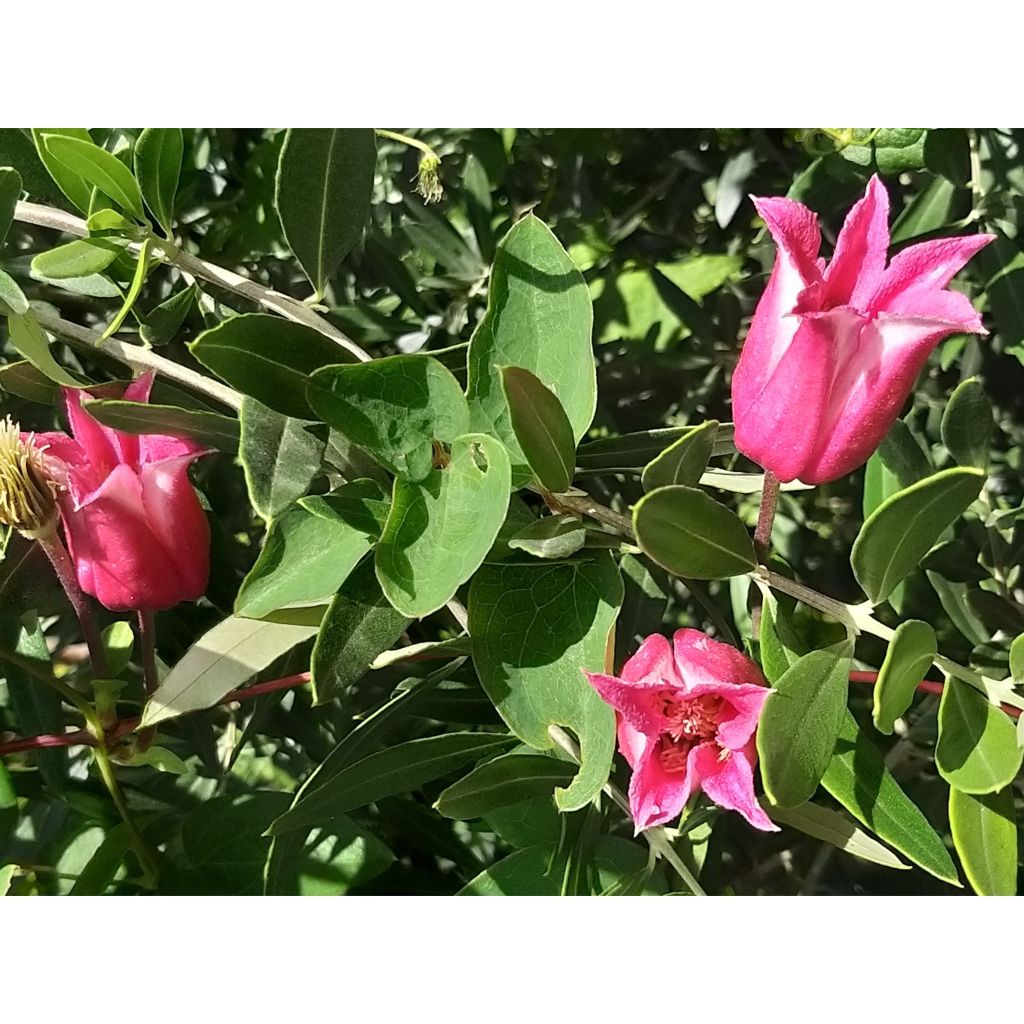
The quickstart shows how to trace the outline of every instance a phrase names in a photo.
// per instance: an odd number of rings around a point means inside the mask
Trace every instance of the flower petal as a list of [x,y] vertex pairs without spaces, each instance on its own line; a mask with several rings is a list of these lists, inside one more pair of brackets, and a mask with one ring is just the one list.
[[753,784],[753,766],[756,760],[756,750],[752,741],[745,748],[731,751],[726,758],[722,759],[713,744],[703,744],[695,749],[691,757],[696,771],[701,777],[701,788],[707,797],[721,807],[738,812],[755,828],[765,831],[780,831],[768,817],[756,799]]
[[114,442],[117,432],[104,427],[82,408],[82,398],[93,399],[92,395],[77,388],[62,388],[64,404],[74,438],[85,454],[90,464],[105,478],[121,460],[120,455],[121,447]]
[[889,206],[888,194],[878,175],[873,175],[868,184],[864,197],[851,208],[837,239],[834,255],[824,274],[826,287],[823,291],[822,300],[825,307],[850,304],[863,310],[878,288],[885,268],[890,238],[888,226]]
[[[907,247],[894,256],[869,302],[870,310],[922,315],[928,315],[927,296],[944,288],[978,251],[995,239],[994,235],[980,234],[971,236],[936,239]],[[921,309],[914,306],[919,299],[926,303]]]
[[819,439],[820,425],[828,406],[828,399],[835,370],[836,354],[829,332],[821,329],[813,319],[788,318],[800,323],[791,342],[775,367],[767,375],[754,366],[740,375],[747,352],[746,346],[734,376],[732,393],[736,448],[785,482],[804,478],[803,470]]
[[691,796],[696,778],[689,768],[694,756],[692,750],[689,756],[686,771],[669,773],[665,771],[658,756],[659,743],[649,741],[635,766],[629,789],[629,803],[637,834],[642,831],[673,820],[680,814]]
[[638,649],[624,664],[621,674],[621,680],[628,683],[643,682],[656,682],[663,686],[681,686],[671,645],[664,635],[655,633],[647,637]]
[[767,685],[760,668],[750,659],[732,645],[712,639],[699,630],[687,628],[676,631],[673,637],[673,654],[683,682],[683,689],[689,694],[697,684],[711,683],[724,689],[736,684],[753,684],[763,687]]
[[967,328],[949,320],[880,316],[862,327],[856,344],[848,353],[832,388],[834,397],[828,419],[800,477],[806,483],[817,484],[840,478],[863,464],[878,446],[897,417],[930,353],[938,342],[950,334]]
[[666,728],[662,696],[669,687],[657,679],[646,682],[631,683],[615,677],[597,673],[584,672],[588,680],[604,701],[616,710],[631,727],[651,737],[656,737]]

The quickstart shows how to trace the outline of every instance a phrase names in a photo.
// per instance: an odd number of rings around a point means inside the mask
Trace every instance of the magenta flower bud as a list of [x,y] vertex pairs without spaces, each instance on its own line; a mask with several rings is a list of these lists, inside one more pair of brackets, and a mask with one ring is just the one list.
[[816,485],[839,478],[862,465],[879,445],[899,413],[930,353],[940,341],[954,332],[987,333],[967,297],[946,287],[954,276],[994,235],[929,240],[903,249],[889,263],[888,195],[879,177],[873,176],[862,199],[851,209],[839,235],[830,264],[819,258],[820,237],[816,214],[801,204],[784,198],[753,198],[778,247],[774,269],[757,309],[733,377],[732,396],[736,448],[786,482],[796,479]]
[[[73,437],[58,432],[35,435],[35,445],[43,450],[50,474],[61,484],[60,511],[80,587],[111,610],[156,611],[199,598],[206,589],[209,570],[209,524],[187,475],[190,462],[209,451],[187,439],[163,435],[130,435],[101,425],[80,404],[91,396],[88,392],[67,388],[62,390]],[[153,373],[142,376],[126,388],[125,400],[148,403]]]
[[633,771],[629,792],[630,807],[637,832],[671,821],[678,817],[692,795],[701,791],[719,806],[739,812],[755,829],[778,831],[758,803],[753,790],[753,770],[756,763],[755,733],[762,707],[770,692],[758,666],[730,645],[710,639],[696,629],[677,630],[671,643],[661,634],[649,635],[623,667],[621,678],[601,674],[585,673],[603,700],[617,711],[619,747]]

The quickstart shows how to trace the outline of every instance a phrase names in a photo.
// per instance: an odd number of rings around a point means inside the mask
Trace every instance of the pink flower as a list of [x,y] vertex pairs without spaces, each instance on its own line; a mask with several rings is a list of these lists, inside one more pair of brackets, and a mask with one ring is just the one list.
[[691,796],[701,791],[721,807],[738,811],[752,826],[769,832],[778,830],[757,803],[753,788],[753,770],[756,759],[754,735],[762,708],[770,692],[758,667],[733,647],[711,639],[695,629],[677,630],[671,643],[661,634],[649,635],[622,669],[622,677],[585,673],[601,697],[617,711],[619,748],[634,771],[629,790],[630,809],[638,832],[678,817]]
[[[73,437],[60,433],[35,434],[34,444],[43,449],[48,472],[61,486],[60,511],[80,587],[112,610],[160,610],[201,596],[207,585],[209,566],[209,525],[188,477],[188,465],[207,450],[186,439],[162,435],[131,435],[100,425],[81,405],[82,399],[94,397],[87,392],[66,388],[62,390]],[[148,402],[153,376],[150,372],[129,385],[122,396],[129,401]]]
[[929,355],[940,340],[955,332],[985,333],[980,318],[965,295],[946,289],[953,276],[994,236],[986,235],[931,240],[904,248],[886,265],[889,242],[887,191],[876,175],[869,182],[865,196],[851,209],[839,235],[830,264],[819,258],[820,235],[816,215],[802,204],[783,198],[753,198],[778,247],[774,269],[756,312],[733,377],[732,390],[736,447],[785,482],[798,479],[813,485],[843,476],[867,461],[896,418]]

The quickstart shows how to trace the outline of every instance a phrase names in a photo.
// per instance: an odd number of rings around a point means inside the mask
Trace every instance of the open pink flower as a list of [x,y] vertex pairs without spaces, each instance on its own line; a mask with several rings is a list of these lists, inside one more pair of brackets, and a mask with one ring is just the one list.
[[816,214],[801,204],[784,198],[755,198],[753,202],[779,247],[774,269],[757,309],[732,381],[736,448],[786,482],[797,478],[811,485],[837,479],[863,464],[880,443],[900,411],[932,349],[945,337],[956,332],[985,333],[980,318],[965,295],[946,289],[951,279],[993,235],[935,239],[904,248],[887,264],[889,198],[882,182],[874,175],[863,198],[850,211],[838,238],[830,264],[819,258],[820,237]]
[[637,832],[676,819],[692,795],[702,791],[721,807],[738,811],[752,826],[769,832],[778,830],[755,800],[752,771],[756,762],[755,733],[762,707],[770,692],[758,667],[733,647],[711,639],[695,629],[677,630],[671,643],[661,634],[649,635],[623,667],[621,678],[586,672],[601,698],[617,710],[619,748],[634,771],[628,795]]
[[[165,435],[130,435],[101,425],[80,404],[92,396],[88,392],[67,388],[62,391],[73,438],[61,433],[35,434],[34,444],[43,450],[49,473],[62,487],[60,507],[68,543],[81,588],[112,610],[158,610],[200,597],[205,590],[209,571],[209,525],[188,477],[188,465],[207,450],[189,440]],[[153,376],[150,372],[127,386],[123,398],[130,401],[148,402]]]

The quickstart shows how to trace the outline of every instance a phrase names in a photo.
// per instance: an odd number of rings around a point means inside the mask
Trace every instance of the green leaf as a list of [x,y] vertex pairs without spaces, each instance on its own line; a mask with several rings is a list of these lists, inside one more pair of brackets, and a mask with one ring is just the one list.
[[102,339],[111,338],[121,326],[139,298],[149,270],[148,258],[151,241],[148,237],[143,242],[138,254],[135,272],[126,294],[122,306],[103,332]]
[[853,546],[851,561],[857,580],[875,605],[886,600],[898,584],[916,568],[944,531],[977,499],[985,480],[985,472],[969,466],[942,471],[898,492],[880,505],[865,522]]
[[113,399],[85,401],[82,406],[100,423],[122,432],[135,435],[161,434],[183,437],[233,455],[239,448],[240,425],[237,419],[210,411]]
[[968,794],[952,786],[949,799],[949,818],[954,843],[971,886],[979,895],[1014,896],[1017,892],[1018,837],[1013,790],[1008,786],[1001,791],[984,795]]
[[314,432],[310,422],[285,416],[251,398],[243,398],[240,414],[240,442],[239,455],[253,509],[266,520],[271,520],[307,491],[320,468],[325,446],[323,437]]
[[93,187],[80,173],[66,165],[55,157],[44,142],[44,137],[58,136],[78,139],[91,145],[91,138],[85,129],[75,128],[32,128],[31,133],[40,159],[50,175],[67,198],[83,213],[88,213],[91,204]]
[[59,365],[50,353],[48,336],[39,324],[33,313],[29,311],[19,316],[11,316],[7,318],[9,340],[15,349],[26,359],[49,378],[58,384],[76,387],[81,385]]
[[898,487],[893,487],[893,493],[900,488],[908,487],[933,473],[933,468],[914,433],[904,420],[896,420],[883,440],[878,450],[878,454],[885,466],[898,482]]
[[696,488],[676,485],[659,488],[646,495],[634,506],[633,519],[638,543],[644,553],[673,574],[694,579],[716,579],[743,574],[756,568],[757,560],[749,533],[735,513]]
[[569,788],[556,790],[556,801],[562,810],[574,810],[587,804],[606,783],[615,741],[614,714],[583,676],[583,670],[606,672],[606,652],[610,652],[611,631],[624,594],[621,579],[611,554],[601,553],[592,561],[576,563],[505,563],[485,565],[474,578],[469,597],[469,631],[473,639],[473,657],[482,685],[507,724],[522,741],[541,751],[555,746],[548,729],[555,724],[570,729],[581,742],[582,766]]
[[376,160],[376,138],[373,129],[351,128],[292,129],[286,134],[277,169],[275,203],[289,245],[315,289],[317,297],[323,296],[329,279],[359,240],[370,209]]
[[9,837],[13,835],[20,816],[17,795],[11,776],[4,764],[0,760],[0,835],[6,843]]
[[798,661],[801,653],[788,647],[780,634],[785,630],[775,624],[777,619],[784,619],[785,613],[772,592],[762,592],[763,599],[759,634],[760,649],[759,653],[761,664],[766,679],[773,684]]
[[936,767],[944,779],[952,786],[966,793],[982,795],[1000,790],[1013,781],[1021,767],[1024,751],[1017,746],[1015,729],[1009,717],[973,687],[951,676],[946,681],[940,703],[938,719],[939,732],[935,750]]
[[109,831],[83,867],[68,894],[72,896],[99,896],[104,894],[114,880],[124,860],[126,854],[131,848],[131,837],[126,825],[122,822]]
[[17,865],[11,864],[0,867],[0,896],[9,896],[14,876],[17,870]]
[[958,209],[966,198],[965,193],[945,177],[936,176],[925,185],[913,198],[893,224],[891,243],[896,244],[935,231],[950,224],[960,216]]
[[551,491],[560,493],[568,490],[572,481],[575,465],[575,440],[572,426],[557,397],[531,372],[516,366],[505,366],[500,368],[502,386],[508,407],[510,424],[528,465],[541,485]]
[[20,287],[14,279],[4,271],[0,269],[0,311],[3,311],[5,306],[8,311],[16,315],[24,315],[30,308],[28,300]]
[[336,523],[349,526],[377,539],[381,535],[390,510],[390,501],[380,484],[371,479],[357,479],[344,484],[327,494],[310,496],[300,499],[298,505],[315,515]]
[[942,840],[918,808],[903,792],[886,766],[879,751],[858,727],[852,715],[847,710],[843,715],[835,752],[821,781],[823,787],[855,817],[896,850],[934,876],[953,885],[960,885],[955,868]]
[[411,791],[454,772],[466,765],[497,754],[511,742],[510,737],[492,733],[473,733],[463,732],[416,739],[374,753],[344,769],[297,801],[295,805],[272,823],[268,832],[275,835],[302,828],[308,829],[328,822],[336,815],[345,813],[392,795]]
[[[691,427],[676,427],[644,431],[590,441],[580,445],[577,454],[578,471],[591,473],[611,473],[642,469],[675,442],[695,429]],[[719,425],[711,455],[725,455],[734,454],[736,450],[733,443],[733,426],[730,422]]]
[[[508,509],[511,474],[508,456],[501,443],[484,434],[469,434],[457,439],[452,447],[449,466],[433,472],[419,484],[396,478],[391,511],[375,553],[376,571],[383,590],[395,608],[411,618],[420,618],[443,606],[480,565],[496,538]],[[483,469],[477,462],[481,457],[487,463]]]
[[526,462],[511,424],[500,376],[501,366],[517,366],[531,371],[559,400],[573,428],[573,439],[578,442],[590,426],[596,406],[596,373],[591,345],[593,315],[587,286],[582,276],[551,231],[530,214],[518,222],[500,242],[490,280],[487,311],[474,332],[468,352],[468,398],[473,429],[493,433],[505,443],[516,466]]
[[394,472],[412,481],[423,480],[432,471],[435,440],[451,443],[468,430],[469,412],[462,390],[453,374],[434,358],[424,355],[399,355],[346,366],[330,366],[315,372],[309,384],[308,399],[317,415],[357,444],[367,449]]
[[27,360],[18,360],[0,367],[0,388],[12,395],[40,404],[55,405],[59,395],[59,387]]
[[557,515],[545,517],[532,523],[508,539],[508,548],[515,550],[522,550],[535,557],[550,559],[559,559],[568,557],[574,554],[584,546],[587,535],[580,519],[573,516]]
[[832,757],[846,705],[852,645],[845,643],[828,649],[814,651],[802,657],[775,682],[774,691],[766,701],[757,732],[757,747],[765,791],[772,803],[785,807],[800,805],[813,795]]
[[195,710],[209,707],[293,648],[316,634],[316,627],[268,622],[229,616],[200,637],[173,668],[150,698],[143,711],[141,727],[147,727]]
[[517,851],[503,858],[468,882],[456,895],[465,896],[556,896],[561,894],[561,878],[563,866],[557,862],[553,849],[546,846],[535,846]]
[[321,367],[351,361],[351,355],[335,342],[309,327],[269,315],[255,313],[235,316],[202,333],[188,347],[199,361],[232,386],[285,416],[310,420],[317,418],[306,397],[308,376]]
[[908,869],[906,865],[893,853],[836,811],[810,803],[805,803],[792,808],[776,807],[765,801],[765,810],[773,821],[796,829],[814,838],[821,840],[862,859],[893,869]]
[[1009,666],[1012,679],[1019,684],[1024,682],[1024,633],[1015,638],[1011,644],[1009,654]]
[[[61,699],[57,692],[19,666],[0,660],[0,670],[6,680],[11,707],[18,726],[23,734],[31,735],[60,733],[64,731],[64,714]],[[51,672],[51,662],[45,636],[35,613],[27,613],[19,618],[13,618],[0,623],[0,645],[37,664],[41,671]],[[63,792],[68,777],[69,761],[66,747],[36,750],[33,755],[47,786],[56,793]],[[0,595],[6,604],[6,589],[0,580]],[[34,554],[37,550],[37,544],[28,544],[27,553]],[[11,553],[9,548],[1,568],[6,568]]]
[[34,273],[46,278],[57,280],[82,277],[103,272],[117,257],[121,250],[115,245],[82,239],[73,241],[50,250],[37,254],[32,260],[31,266]]
[[272,523],[257,561],[241,584],[235,603],[234,614],[251,618],[262,618],[281,608],[306,603],[322,603],[330,599],[371,547],[376,536],[341,521],[332,521],[298,507],[286,511]]
[[410,619],[394,609],[385,596],[376,577],[372,561],[366,561],[349,575],[334,598],[321,624],[312,655],[312,685],[315,703],[322,704],[339,697],[346,697],[351,686],[362,677],[376,658],[395,644],[409,624]]
[[645,466],[642,476],[642,484],[646,493],[661,487],[676,485],[696,486],[707,468],[720,425],[717,420],[710,420],[700,425],[692,428]]
[[906,620],[899,625],[891,640],[875,686],[873,698],[873,720],[876,727],[885,734],[891,734],[896,720],[910,707],[917,686],[922,680],[937,655],[937,642],[934,630],[926,623],[919,620]]
[[481,817],[492,810],[541,796],[549,796],[556,787],[569,785],[576,772],[575,765],[545,755],[510,753],[479,766],[466,776],[443,791],[434,805],[440,814],[450,818],[465,820]]
[[982,385],[975,379],[971,378],[962,382],[954,391],[945,408],[941,422],[941,435],[943,443],[958,464],[984,470],[988,464],[989,452],[993,423],[992,410]]
[[23,190],[23,183],[22,178],[18,171],[11,167],[0,167],[0,249],[2,249],[13,221],[17,203]]
[[145,128],[138,138],[134,150],[134,169],[146,204],[169,238],[172,233],[171,228],[174,202],[180,175],[184,148],[182,130],[178,128]]
[[[85,138],[42,132],[43,147],[50,156],[90,185],[97,188],[125,211],[131,214],[141,221],[146,221],[139,186],[129,169],[115,156]],[[83,211],[88,211],[89,203],[83,206],[70,196]]]
[[140,330],[140,337],[148,344],[154,346],[162,346],[173,340],[185,321],[194,304],[199,291],[197,286],[194,282],[186,288],[176,293],[145,315]]

